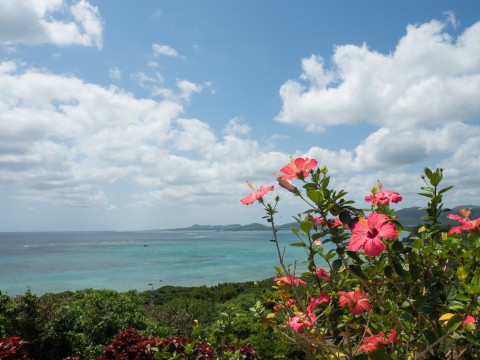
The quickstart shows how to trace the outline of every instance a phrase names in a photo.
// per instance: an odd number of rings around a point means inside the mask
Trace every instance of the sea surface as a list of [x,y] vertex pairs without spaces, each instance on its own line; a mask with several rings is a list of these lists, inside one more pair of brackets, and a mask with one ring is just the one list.
[[[182,286],[214,285],[227,282],[238,282],[260,280],[275,276],[275,265],[279,265],[277,253],[270,231],[187,231],[171,230],[166,231],[116,232],[72,232],[0,233],[0,291],[11,296],[24,293],[28,289],[39,295],[49,292],[55,293],[70,290],[78,290],[87,288],[100,289],[104,288],[125,291],[134,289],[142,291],[167,285]],[[290,243],[299,241],[289,230],[278,232],[281,247],[286,249],[285,258],[287,263],[293,263],[297,259],[297,272],[306,270],[304,248],[289,246]]]

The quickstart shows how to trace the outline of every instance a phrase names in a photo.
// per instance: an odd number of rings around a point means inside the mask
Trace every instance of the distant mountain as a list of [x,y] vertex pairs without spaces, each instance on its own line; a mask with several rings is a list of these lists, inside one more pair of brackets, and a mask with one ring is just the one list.
[[[188,231],[248,231],[271,230],[271,226],[258,223],[252,223],[247,225],[234,224],[226,225],[200,225],[196,224],[189,227],[171,229],[169,230]],[[397,220],[406,228],[413,228],[423,223],[423,217],[426,216],[426,212],[418,207],[412,207],[401,209],[396,211]],[[456,207],[447,212],[443,213],[440,218],[440,222],[448,224],[456,224],[458,222],[447,219],[445,215],[450,214],[461,215],[458,207]],[[466,209],[471,208],[471,212],[470,219],[475,219],[480,217],[480,206],[472,205],[467,205],[462,207]],[[299,227],[296,222],[281,225],[277,225],[277,230],[288,230],[294,227]]]
[[189,231],[244,231],[263,230],[267,230],[271,229],[271,227],[257,223],[253,223],[246,225],[235,224],[225,225],[198,225],[196,224],[186,228],[176,228],[170,230]]
[[[412,228],[421,224],[424,222],[424,217],[426,217],[426,212],[418,207],[410,207],[412,208],[407,208],[396,211],[397,219],[404,227],[408,228]],[[442,213],[439,219],[441,223],[450,224],[458,224],[458,222],[447,218],[447,214],[452,214],[462,216],[460,213],[460,208],[455,207],[446,212]],[[461,208],[467,209],[471,209],[470,219],[475,219],[480,217],[480,206],[472,205],[466,205]]]

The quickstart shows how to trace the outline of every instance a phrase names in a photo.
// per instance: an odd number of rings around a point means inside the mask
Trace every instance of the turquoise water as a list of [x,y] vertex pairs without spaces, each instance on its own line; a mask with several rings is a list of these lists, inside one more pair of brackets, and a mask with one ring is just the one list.
[[[134,289],[141,291],[166,285],[185,286],[214,285],[227,282],[239,282],[265,279],[275,275],[274,266],[279,264],[271,233],[266,231],[152,231],[150,232],[79,232],[31,233],[0,233],[0,290],[11,296],[23,293],[29,288],[37,294],[92,288],[97,289],[106,288],[122,291]],[[286,261],[292,263],[298,258],[298,270],[306,269],[303,263],[306,256],[302,248],[288,246],[289,243],[298,241],[290,231],[279,231],[279,238],[281,245],[286,247]]]

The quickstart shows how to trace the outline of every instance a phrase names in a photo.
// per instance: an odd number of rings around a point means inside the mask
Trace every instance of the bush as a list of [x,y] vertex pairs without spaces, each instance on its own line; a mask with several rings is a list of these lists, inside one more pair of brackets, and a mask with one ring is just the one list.
[[[162,338],[139,334],[132,329],[128,329],[117,334],[103,352],[102,357],[96,360],[133,360],[168,359],[178,358],[187,359],[202,359],[209,360],[223,358],[217,351],[217,350],[204,341],[194,340],[183,336]],[[231,354],[237,354],[235,358],[250,360],[254,360],[258,358],[256,352],[251,346],[245,345],[238,347],[232,345],[227,348],[224,353],[228,356]]]
[[[263,202],[263,198],[274,186],[262,187],[241,200],[246,206],[257,201],[264,205],[267,220],[271,223],[280,263],[274,291],[265,298],[265,307],[259,301],[252,310],[264,324],[272,326],[288,341],[300,347],[306,359],[471,359],[480,357],[480,219],[472,220],[470,210],[462,208],[461,216],[453,214],[446,215],[458,226],[449,227],[441,224],[441,215],[449,210],[443,207],[443,196],[453,186],[439,187],[443,177],[443,169],[430,170],[426,168],[420,195],[428,199],[424,224],[405,242],[399,239],[402,228],[389,204],[402,201],[402,196],[396,192],[383,189],[380,182],[365,199],[370,205],[368,210],[354,207],[352,201],[345,199],[346,191],[331,189],[326,167],[318,168],[316,160],[297,158],[281,169],[282,175],[277,178],[280,185],[306,203],[307,210],[295,217],[299,227],[291,228],[299,239],[292,246],[305,248],[307,271],[296,275],[296,264],[285,264],[278,242],[274,219],[279,199],[277,195],[273,204]],[[293,178],[303,182],[302,190],[292,183]]]
[[27,342],[20,339],[20,337],[11,337],[5,340],[0,340],[0,359],[5,360],[31,360],[26,349]]

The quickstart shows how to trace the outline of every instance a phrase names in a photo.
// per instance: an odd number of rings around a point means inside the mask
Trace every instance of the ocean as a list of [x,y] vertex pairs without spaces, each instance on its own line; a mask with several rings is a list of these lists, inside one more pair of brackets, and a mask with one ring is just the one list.
[[[270,231],[188,231],[173,230],[167,231],[109,232],[74,232],[0,233],[0,291],[11,296],[24,293],[28,289],[39,295],[49,292],[57,293],[69,290],[73,291],[87,288],[100,289],[106,288],[120,291],[137,290],[142,291],[167,285],[184,286],[216,285],[220,283],[262,280],[276,275],[274,266],[278,265],[277,254]],[[286,249],[285,259],[289,264],[298,259],[297,273],[306,269],[304,262],[306,256],[303,248],[289,246],[290,243],[299,241],[289,230],[278,232],[280,244]]]

